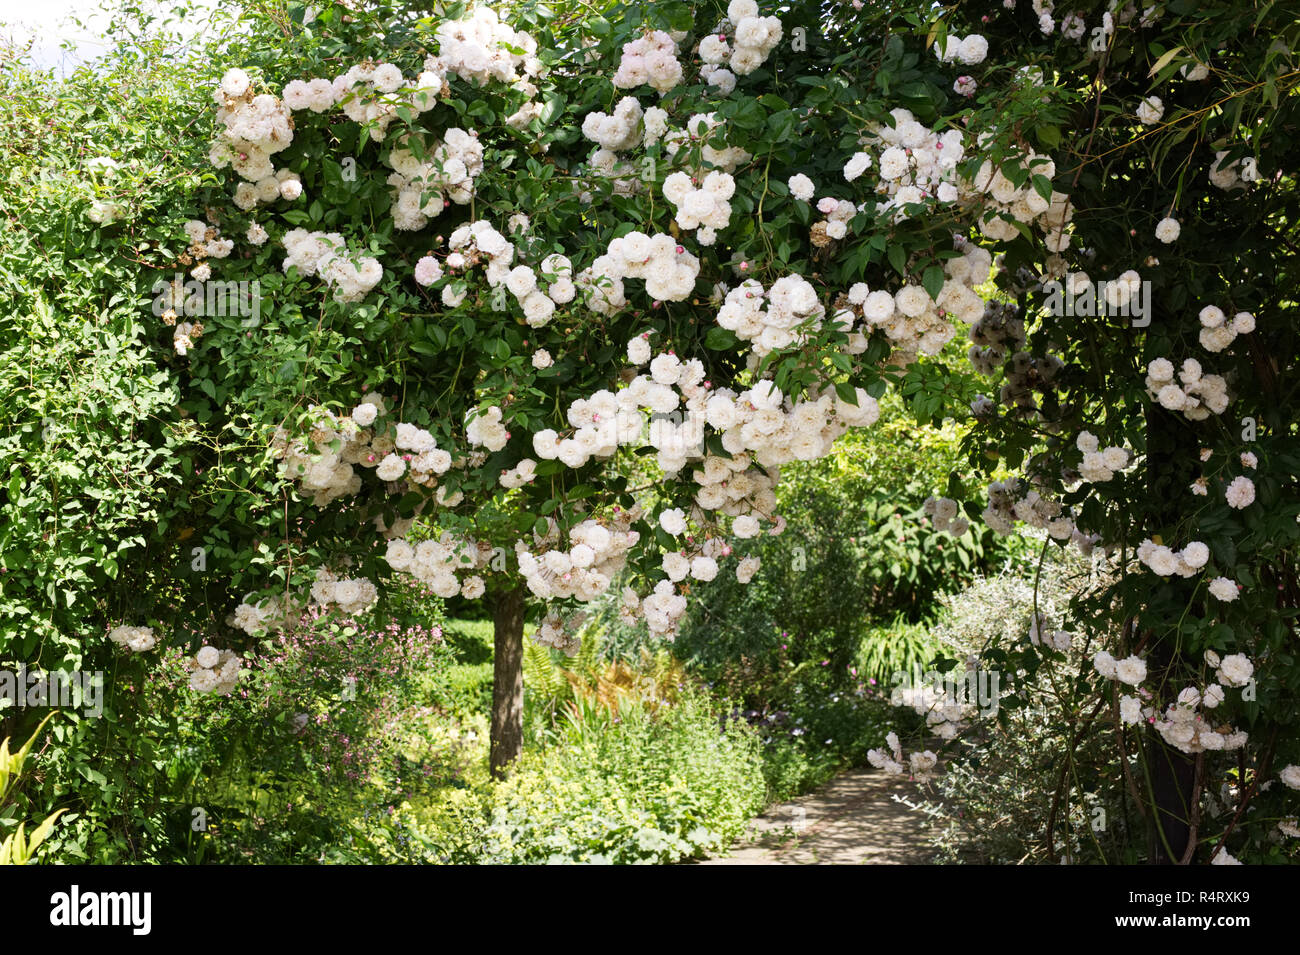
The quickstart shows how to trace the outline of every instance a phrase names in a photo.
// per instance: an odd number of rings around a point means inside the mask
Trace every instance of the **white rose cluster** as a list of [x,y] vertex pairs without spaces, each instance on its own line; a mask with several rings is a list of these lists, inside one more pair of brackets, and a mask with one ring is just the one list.
[[186,671],[190,673],[189,684],[190,688],[201,693],[214,693],[225,696],[231,694],[237,685],[243,662],[237,654],[229,650],[218,650],[210,646],[203,646],[194,657],[187,659],[183,665]]
[[322,608],[337,607],[339,611],[350,616],[360,614],[369,609],[378,600],[378,592],[373,582],[366,578],[342,578],[322,567],[317,573],[310,591],[312,600]]
[[1212,184],[1221,189],[1227,191],[1246,188],[1246,183],[1258,180],[1258,174],[1254,158],[1240,159],[1225,162],[1228,152],[1227,150],[1216,151],[1216,157],[1210,168],[1208,175]]
[[558,527],[551,522],[546,535],[533,535],[539,549],[535,554],[522,540],[516,543],[515,550],[521,576],[532,594],[542,600],[573,598],[583,602],[590,602],[605,593],[626,564],[628,552],[639,540],[639,533],[631,529],[631,524],[640,517],[640,511],[616,510],[613,518],[603,522],[594,518],[584,520],[569,530],[567,549],[560,545]]
[[673,639],[687,610],[687,597],[678,593],[670,580],[662,580],[655,585],[654,590],[641,601],[640,611],[646,622],[648,630],[651,634]]
[[221,237],[219,228],[201,220],[188,220],[183,227],[190,244],[188,251],[196,259],[208,258],[219,259],[228,257],[234,249],[234,241]]
[[[448,272],[457,275],[486,262],[485,276],[492,287],[506,283],[517,248],[486,220],[477,220],[457,227],[448,238],[449,253],[442,263]],[[467,295],[467,287],[464,282],[446,284],[442,290],[442,303],[450,308],[459,305]]]
[[1051,253],[1061,253],[1069,247],[1071,236],[1066,230],[1073,218],[1074,210],[1066,194],[1054,191],[1046,199],[1034,186],[1034,176],[1043,176],[1050,181],[1056,174],[1055,164],[1051,157],[1031,151],[1016,160],[1025,179],[1019,187],[997,166],[987,160],[983,162],[972,180],[962,182],[963,199],[982,201],[986,210],[980,221],[980,229],[983,234],[997,241],[1012,241],[1020,234],[1013,222],[1035,226],[1044,233],[1046,246]]
[[643,36],[624,45],[618,70],[612,79],[613,86],[620,89],[631,89],[648,84],[662,95],[674,88],[682,80],[683,68],[677,57],[677,44],[669,34],[662,30],[649,31]]
[[[308,436],[290,441],[287,432],[279,429],[272,443],[272,451],[281,461],[280,476],[298,481],[301,492],[311,495],[314,506],[321,507],[340,497],[355,494],[361,489],[361,477],[356,468],[374,468],[378,479],[388,482],[402,480],[431,489],[438,486],[438,478],[451,468],[453,460],[449,452],[437,447],[436,440],[430,432],[407,423],[397,423],[395,439],[386,428],[372,428],[373,423],[387,414],[385,400],[377,394],[367,394],[349,416],[339,416],[321,407],[312,407]],[[390,536],[402,536],[410,528],[411,519],[398,520],[391,528],[380,528]]]
[[612,315],[626,305],[624,283],[625,279],[644,279],[647,294],[656,301],[683,301],[691,295],[700,270],[699,259],[685,250],[670,234],[649,236],[637,230],[611,241],[606,254],[598,257],[576,277],[577,287],[584,289],[587,307],[600,314]]
[[[735,77],[752,73],[764,63],[783,37],[783,29],[780,19],[775,16],[761,16],[756,0],[730,0],[727,11],[727,22],[720,25],[713,35],[707,36],[701,41],[699,48],[700,58],[705,64],[700,73],[713,85],[721,87],[725,96],[734,87]],[[727,42],[727,33],[733,33],[734,47]],[[730,80],[715,77],[720,73],[730,73]],[[729,69],[723,69],[724,62]]]
[[861,143],[878,151],[876,166],[878,173],[877,193],[889,198],[880,206],[880,211],[895,210],[894,222],[908,218],[907,206],[936,200],[944,204],[955,202],[960,196],[956,167],[963,158],[965,149],[961,130],[949,130],[940,134],[920,123],[908,109],[896,108],[890,112],[895,124],[891,127],[883,124],[875,125]]
[[467,18],[459,20],[442,20],[437,27],[438,56],[425,59],[425,70],[446,74],[452,74],[483,87],[491,80],[508,83],[542,74],[542,65],[536,56],[537,42],[534,37],[503,22],[494,10],[486,6],[476,6]]
[[227,625],[245,632],[250,635],[283,629],[297,622],[307,608],[306,603],[297,596],[279,593],[257,604],[248,603],[247,598],[225,619]]
[[219,107],[215,117],[222,127],[209,152],[209,159],[216,168],[232,167],[249,184],[275,177],[271,156],[287,148],[293,140],[293,127],[290,109],[277,97],[270,94],[254,94],[252,82],[245,70],[232,68],[223,75],[213,96]]
[[536,468],[537,462],[529,458],[524,458],[513,468],[502,471],[498,481],[502,487],[509,489],[515,489],[530,483],[536,479]]
[[817,204],[817,210],[827,217],[824,221],[814,224],[811,231],[811,237],[815,247],[822,248],[831,241],[842,239],[848,235],[848,223],[860,209],[852,201],[836,199],[832,197],[823,197]]
[[[389,127],[403,112],[423,113],[437,105],[437,98],[444,86],[443,72],[426,67],[411,84],[406,80],[398,67],[390,63],[375,63],[367,61],[353,66],[333,81],[332,86],[334,101],[349,119],[369,129],[369,137],[376,142],[383,142]],[[311,85],[320,81],[312,80],[305,90],[295,89],[292,82],[285,88],[286,102],[298,102],[315,112],[323,99],[323,93],[313,104],[310,91]]]
[[1147,677],[1147,665],[1143,659],[1135,655],[1119,660],[1103,649],[1095,654],[1092,661],[1095,669],[1103,678],[1118,681],[1135,687],[1141,684]]
[[1061,503],[1044,497],[1016,477],[990,484],[988,491],[989,503],[982,515],[983,522],[997,534],[1005,536],[1013,532],[1017,519],[1032,527],[1043,529],[1055,540],[1072,543],[1085,556],[1089,556],[1100,541],[1100,536],[1088,533],[1077,525]]
[[875,423],[879,415],[878,403],[861,388],[855,390],[856,405],[832,393],[813,394],[806,400],[795,402],[784,396],[772,381],[761,380],[738,395],[728,389],[719,389],[708,401],[705,412],[708,423],[722,433],[721,446],[731,455],[750,454],[762,468],[775,468],[794,460],[813,460],[827,454],[834,440],[852,427],[867,427]]
[[485,409],[471,409],[466,416],[466,436],[470,444],[475,447],[483,447],[492,452],[500,451],[504,448],[509,438],[509,434],[503,422],[503,412],[499,406],[493,405]]
[[633,96],[624,96],[616,105],[612,115],[599,111],[594,111],[585,115],[582,127],[583,135],[603,149],[613,153],[621,152],[641,145],[646,134],[642,131],[642,122],[645,115],[638,101]]
[[928,731],[941,739],[951,740],[968,727],[968,721],[978,713],[973,704],[961,701],[947,688],[942,689],[929,683],[922,682],[915,685],[897,685],[891,693],[890,705],[910,707],[917,715],[925,717]]
[[333,288],[335,300],[346,303],[354,303],[362,300],[368,292],[376,286],[383,276],[383,267],[375,257],[350,255],[343,237],[337,233],[311,232],[297,227],[284,235],[282,242],[287,254],[282,267],[286,273],[293,266],[304,276],[318,275],[329,286]]
[[124,625],[112,629],[109,634],[109,640],[135,653],[142,653],[153,649],[157,644],[157,639],[152,629],[148,627]]
[[1149,364],[1145,384],[1150,397],[1168,410],[1181,412],[1190,420],[1196,421],[1208,419],[1211,414],[1220,414],[1228,408],[1230,402],[1225,379],[1218,375],[1205,373],[1196,359],[1185,359],[1175,382],[1175,367],[1167,358],[1157,358]]
[[459,537],[447,531],[436,540],[426,539],[414,545],[403,539],[393,539],[388,542],[384,559],[394,571],[410,575],[428,586],[434,594],[444,599],[460,596],[475,600],[485,592],[485,586],[478,572],[489,565],[493,558],[493,550],[489,544]]
[[1097,483],[1110,481],[1117,471],[1125,469],[1131,462],[1129,451],[1121,447],[1113,447],[1100,448],[1099,442],[1096,436],[1085,430],[1081,432],[1076,441],[1076,446],[1083,456],[1079,471],[1084,482]]
[[869,291],[862,297],[860,288],[850,299],[863,297],[859,309],[863,317],[863,332],[881,329],[896,349],[896,364],[907,364],[918,354],[937,355],[957,333],[954,319],[970,323],[978,322],[985,314],[986,304],[973,290],[973,286],[987,281],[992,259],[988,251],[970,242],[959,245],[962,255],[945,260],[945,279],[936,300],[920,285],[905,285],[893,294],[885,290]]
[[570,657],[576,656],[581,647],[581,638],[574,632],[585,620],[586,614],[581,613],[572,615],[567,620],[557,613],[548,613],[532,638],[540,645],[561,651]]
[[1198,317],[1201,327],[1199,334],[1199,343],[1209,352],[1221,352],[1232,344],[1238,335],[1249,334],[1255,330],[1256,322],[1254,315],[1244,311],[1237,313],[1230,321],[1221,308],[1214,305],[1208,305],[1200,310]]
[[729,291],[715,318],[719,326],[735,333],[738,338],[751,342],[754,355],[765,356],[773,351],[804,343],[809,334],[815,334],[821,327],[826,310],[813,286],[801,276],[791,275],[778,278],[767,292],[757,280],[749,279]]
[[969,521],[961,516],[958,502],[950,498],[930,496],[924,501],[923,512],[930,520],[935,531],[941,533],[947,533],[954,537],[959,537],[965,534],[969,528]]
[[576,297],[577,289],[572,277],[573,271],[571,261],[563,254],[553,254],[546,257],[541,264],[540,271],[526,265],[519,265],[510,270],[505,279],[506,288],[516,297],[524,313],[525,322],[531,327],[538,328],[545,326],[551,321],[557,305],[569,304]]
[[419,152],[413,149],[412,134],[405,135],[391,151],[386,162],[395,170],[388,178],[388,184],[396,190],[391,211],[396,229],[412,231],[424,228],[431,219],[441,214],[449,200],[459,205],[468,205],[474,196],[475,178],[483,172],[483,149],[475,132],[451,127],[444,132],[442,140],[431,148],[422,143]]
[[971,34],[963,38],[953,35],[947,37],[944,43],[936,43],[935,52],[941,62],[950,63],[956,62],[966,65],[976,65],[984,61],[988,53],[989,45],[986,38],[977,34]]
[[675,221],[680,229],[697,231],[696,239],[703,245],[713,245],[718,231],[730,224],[731,212],[730,200],[736,189],[734,178],[728,173],[716,170],[707,173],[702,182],[680,171],[670,174],[663,184],[664,195],[676,210]]
[[752,154],[742,148],[733,146],[716,147],[710,144],[724,128],[724,124],[715,113],[701,113],[691,115],[684,130],[674,130],[664,134],[664,145],[668,154],[675,157],[682,148],[701,143],[700,155],[705,165],[733,175],[739,166],[753,158]]
[[[1228,727],[1215,728],[1197,708],[1203,706],[1213,708],[1211,701],[1217,697],[1209,695],[1209,691],[1218,688],[1212,685],[1204,696],[1194,687],[1189,687],[1180,692],[1177,700],[1168,706],[1162,718],[1154,721],[1153,727],[1167,743],[1185,753],[1193,754],[1208,751],[1220,751],[1240,749],[1248,742],[1248,734],[1243,731],[1235,731]],[[1222,699],[1220,690],[1217,698]]]
[[1186,578],[1196,575],[1208,562],[1210,555],[1209,547],[1201,541],[1191,541],[1182,550],[1176,551],[1166,545],[1158,544],[1147,538],[1138,547],[1136,553],[1138,560],[1159,576],[1171,576],[1176,575]]
[[867,755],[869,763],[891,775],[900,775],[907,771],[915,781],[924,783],[932,779],[939,758],[934,752],[929,750],[910,754],[905,765],[896,733],[890,732],[885,739],[889,750],[875,749],[869,750]]

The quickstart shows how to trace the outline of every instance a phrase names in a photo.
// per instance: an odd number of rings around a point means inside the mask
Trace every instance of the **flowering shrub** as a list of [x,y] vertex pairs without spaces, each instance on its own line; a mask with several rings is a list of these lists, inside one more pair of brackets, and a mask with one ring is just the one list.
[[[63,499],[80,466],[58,454],[33,455],[42,408],[18,407],[5,445],[6,505],[22,544],[5,550],[5,605],[37,622],[5,631],[4,652],[28,657],[46,640],[72,660],[117,627],[148,627],[160,643],[218,659],[195,661],[196,689],[237,689],[240,651],[314,607],[348,613],[383,604],[396,576],[412,575],[444,596],[491,600],[498,619],[494,769],[518,754],[518,663],[526,594],[547,605],[537,639],[575,652],[580,607],[608,594],[653,634],[672,639],[687,617],[689,583],[762,575],[756,540],[786,527],[776,490],[784,467],[824,457],[850,429],[878,427],[879,398],[896,387],[920,424],[972,418],[967,469],[927,493],[943,528],[1011,532],[1020,522],[1112,563],[1112,585],[1076,601],[1060,627],[1042,625],[1007,673],[1068,665],[1073,633],[1104,654],[1076,678],[1098,700],[1147,691],[1131,743],[1151,755],[1150,858],[1239,857],[1267,851],[1265,818],[1290,818],[1280,771],[1295,764],[1294,549],[1299,538],[1293,396],[1284,386],[1298,354],[1290,314],[1291,245],[1280,240],[1293,196],[1295,82],[1286,10],[1219,2],[1198,6],[1031,2],[873,7],[672,2],[580,8],[448,4],[433,16],[349,3],[287,3],[285,16],[256,12],[160,113],[187,132],[166,159],[174,180],[146,174],[163,123],[112,141],[120,155],[92,164],[51,147],[78,187],[27,188],[19,203],[36,214],[5,237],[6,262],[25,262],[40,238],[65,235],[64,262],[106,245],[112,266],[57,320],[30,287],[4,294],[49,327],[105,299],[111,352],[126,354],[143,386],[109,385],[114,462],[153,490],[127,496],[98,455],[92,494]],[[1183,809],[1230,768],[1221,748],[1246,767],[1237,814],[1211,834]],[[134,555],[127,596],[75,612],[77,600],[120,573],[110,542]],[[106,528],[60,538],[49,514],[102,513]],[[157,320],[122,313],[156,279]],[[232,291],[234,308],[210,309],[177,273],[205,292]],[[969,368],[954,368],[944,349],[969,334]],[[29,105],[40,85],[3,74]],[[60,266],[45,264],[36,282],[59,284]],[[40,125],[22,117],[12,124],[30,142]]]

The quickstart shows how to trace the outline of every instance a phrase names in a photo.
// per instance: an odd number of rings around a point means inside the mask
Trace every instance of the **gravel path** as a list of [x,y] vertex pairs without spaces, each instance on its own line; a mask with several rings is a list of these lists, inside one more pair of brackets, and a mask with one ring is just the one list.
[[922,814],[897,803],[891,797],[894,793],[916,801],[916,786],[904,777],[892,777],[875,769],[858,769],[845,772],[814,792],[773,808],[751,823],[751,835],[734,847],[729,855],[703,861],[707,865],[904,864],[926,864],[930,858],[923,839]]

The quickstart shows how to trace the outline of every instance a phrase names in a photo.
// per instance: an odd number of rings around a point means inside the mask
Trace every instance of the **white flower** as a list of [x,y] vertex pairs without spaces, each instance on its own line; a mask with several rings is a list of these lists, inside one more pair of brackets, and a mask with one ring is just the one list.
[[1142,708],[1141,703],[1136,697],[1125,695],[1120,698],[1120,714],[1122,722],[1130,725],[1139,723],[1142,718]]
[[1155,237],[1163,243],[1168,244],[1172,243],[1178,239],[1181,229],[1180,223],[1176,220],[1170,217],[1166,217],[1157,224],[1155,231]]
[[363,402],[353,409],[351,416],[354,422],[362,427],[367,427],[373,423],[376,419],[378,414],[378,409],[375,404],[368,402]]
[[1282,769],[1279,774],[1279,777],[1286,786],[1293,789],[1300,789],[1300,765],[1290,764]]
[[553,359],[549,352],[545,349],[539,349],[532,355],[532,364],[534,368],[540,369],[544,369],[553,365]]
[[987,39],[980,35],[970,34],[962,40],[956,54],[957,60],[965,65],[975,65],[985,61],[989,46]]
[[1211,595],[1221,601],[1228,602],[1235,601],[1239,594],[1236,584],[1231,578],[1220,576],[1211,581],[1208,588]]
[[652,351],[648,342],[645,338],[639,336],[629,340],[627,348],[627,354],[629,362],[635,365],[642,365],[651,360]]
[[1145,125],[1153,125],[1159,122],[1163,115],[1164,109],[1163,103],[1159,97],[1152,95],[1143,99],[1137,109],[1137,118]]
[[1116,662],[1115,667],[1115,678],[1121,682],[1134,686],[1138,685],[1148,676],[1145,661],[1135,655]]
[[440,279],[443,274],[441,265],[436,258],[427,254],[417,261],[414,271],[414,278],[419,285],[427,287]]
[[664,531],[673,536],[678,536],[685,532],[687,524],[684,512],[681,508],[674,508],[663,511],[659,516],[659,524]]
[[741,560],[738,565],[736,571],[736,575],[738,583],[748,584],[761,565],[758,558],[748,557]]
[[406,472],[406,462],[400,457],[394,453],[389,453],[382,460],[376,468],[376,475],[380,480],[393,481],[401,477]]
[[1254,667],[1250,660],[1243,654],[1234,654],[1223,657],[1217,671],[1217,677],[1220,683],[1230,687],[1244,687],[1249,683],[1253,675]]
[[801,173],[793,176],[789,179],[787,184],[791,194],[797,199],[803,201],[808,201],[812,199],[815,193],[815,185],[809,177]]
[[713,580],[718,572],[718,565],[713,558],[705,556],[698,556],[691,561],[691,575],[694,579],[705,582]]
[[1238,509],[1243,509],[1252,503],[1255,499],[1255,486],[1251,480],[1243,476],[1238,476],[1226,488],[1225,495],[1229,506]]
[[1117,662],[1111,654],[1103,650],[1098,652],[1094,655],[1093,662],[1094,667],[1099,674],[1104,678],[1109,679],[1115,679],[1117,671]]
[[863,152],[859,152],[854,154],[846,164],[844,168],[844,175],[846,180],[851,182],[860,177],[870,165],[871,160],[869,155]]
[[1212,859],[1210,865],[1241,865],[1241,862],[1227,852],[1225,848],[1220,847]]
[[1200,568],[1206,564],[1210,555],[1209,548],[1203,542],[1193,541],[1184,547],[1181,553],[1182,560],[1192,568]]
[[219,661],[220,655],[218,650],[210,646],[203,646],[197,653],[195,658],[199,666],[210,669],[216,666]]

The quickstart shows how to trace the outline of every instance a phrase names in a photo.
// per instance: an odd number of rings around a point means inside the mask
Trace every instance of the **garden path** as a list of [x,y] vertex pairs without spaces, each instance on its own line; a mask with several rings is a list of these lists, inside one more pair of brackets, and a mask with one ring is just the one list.
[[708,865],[903,864],[925,864],[930,860],[923,837],[923,816],[891,799],[894,794],[916,800],[916,786],[903,777],[894,777],[872,768],[846,771],[812,793],[774,807],[752,822],[749,835],[734,847],[729,855],[703,861]]

